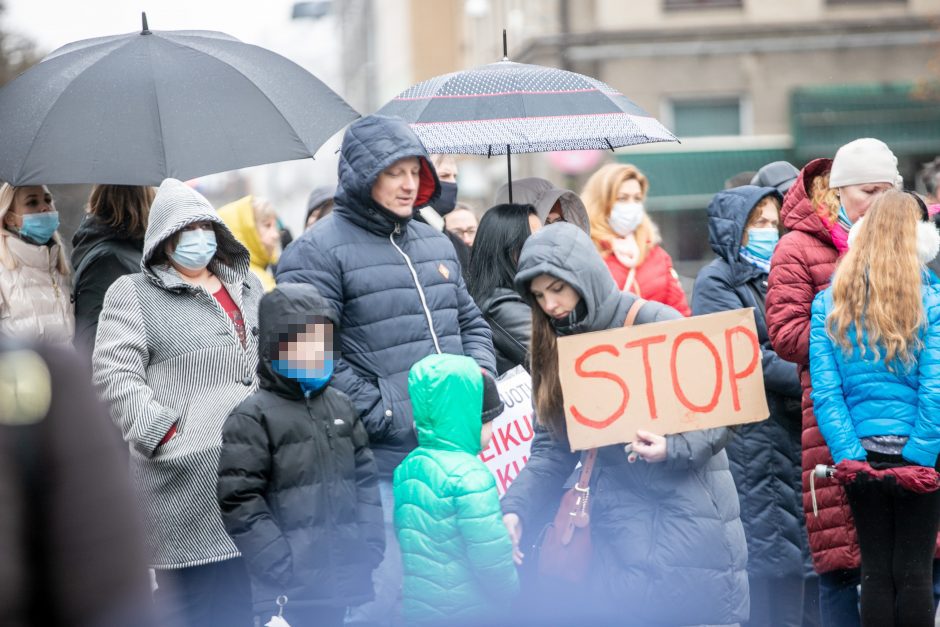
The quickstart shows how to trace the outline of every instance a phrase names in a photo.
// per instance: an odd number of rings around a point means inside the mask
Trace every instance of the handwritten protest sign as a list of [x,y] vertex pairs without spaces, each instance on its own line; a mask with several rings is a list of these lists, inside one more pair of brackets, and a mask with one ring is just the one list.
[[568,436],[573,451],[634,440],[638,428],[663,435],[708,428],[761,421],[769,415],[764,391],[760,349],[752,309],[743,309],[671,321],[558,338],[560,380],[563,394]]
[[534,433],[531,393],[531,379],[529,374],[520,366],[504,374],[497,382],[501,399],[505,406],[503,413],[494,420],[493,437],[488,447],[480,452],[480,458],[495,476],[500,498],[504,495],[508,487],[517,476],[527,462]]

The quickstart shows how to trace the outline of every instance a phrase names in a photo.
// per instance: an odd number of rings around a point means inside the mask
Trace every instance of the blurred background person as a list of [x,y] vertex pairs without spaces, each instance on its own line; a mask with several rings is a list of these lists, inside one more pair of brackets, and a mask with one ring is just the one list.
[[469,291],[492,331],[498,375],[502,374],[518,365],[528,368],[528,354],[531,336],[531,309],[514,288],[513,283],[522,246],[530,235],[542,226],[532,205],[502,204],[491,208],[483,215],[477,235],[477,241],[471,256]]
[[44,186],[13,187],[4,183],[0,188],[0,264],[0,334],[21,339],[35,339],[60,343],[71,342],[74,331],[74,313],[70,298],[70,270],[61,238],[58,232],[59,218],[51,192]]
[[156,190],[148,186],[97,185],[92,188],[85,216],[72,238],[73,296],[75,311],[75,346],[87,351],[89,358],[93,349],[98,322],[105,295],[111,284],[121,276],[141,271],[140,263],[150,207]]
[[445,227],[451,235],[455,235],[460,238],[468,247],[472,249],[478,229],[478,222],[475,214],[470,206],[464,203],[458,202],[456,208],[451,212],[445,216]]
[[[572,191],[556,187],[548,180],[536,177],[530,177],[511,181],[513,203],[534,206],[541,226],[560,221],[570,222],[589,234],[591,227],[587,209],[579,196]],[[509,183],[499,187],[495,196],[494,205],[509,203]]]
[[156,621],[146,568],[142,529],[127,476],[125,452],[105,409],[93,392],[85,361],[63,346],[30,346],[5,340],[0,341],[0,387],[3,391],[0,406],[0,522],[0,624],[12,627],[80,626],[84,627],[177,626],[173,621]]
[[770,345],[764,313],[770,259],[779,237],[779,212],[782,198],[776,188],[748,185],[717,193],[708,206],[710,243],[717,258],[699,272],[693,289],[692,310],[694,316],[746,308],[753,308],[761,351],[764,382],[770,415],[768,421],[736,426],[726,448],[737,490],[748,548],[748,575],[750,595],[750,617],[746,624],[756,626],[801,627],[803,614],[804,574],[810,569],[800,482],[800,384],[795,365],[780,358]]
[[926,199],[928,206],[933,205],[940,204],[940,195],[938,195],[938,189],[940,189],[940,157],[938,157],[923,165],[919,173],[919,177],[924,188]]
[[879,195],[899,183],[897,159],[887,145],[876,139],[866,138],[853,141],[839,148],[834,159],[817,159],[804,166],[797,181],[785,197],[781,215],[783,226],[789,230],[780,240],[771,261],[766,302],[766,320],[771,343],[779,356],[797,365],[802,387],[802,454],[804,509],[814,568],[819,575],[819,597],[821,624],[825,627],[858,626],[859,550],[857,536],[844,489],[836,481],[822,479],[814,484],[819,516],[809,507],[809,475],[817,464],[832,464],[832,457],[817,425],[811,395],[809,348],[811,308],[815,295],[828,287],[838,259],[848,250],[848,232],[854,222],[861,218]]
[[333,208],[333,201],[336,189],[335,185],[333,186],[321,186],[314,189],[308,198],[305,225],[305,230],[310,228],[319,220],[329,215]]
[[249,268],[249,255],[205,198],[179,180],[166,179],[156,193],[144,242],[141,273],[119,278],[107,292],[99,321],[99,330],[93,356],[94,380],[130,450],[131,469],[139,502],[145,517],[150,564],[157,572],[158,604],[174,607],[174,618],[187,627],[249,625],[252,619],[248,576],[238,550],[223,526],[216,491],[223,423],[233,408],[257,388],[258,304],[263,292],[259,281]]
[[281,250],[281,235],[279,231],[277,214],[271,203],[264,199],[253,196],[246,196],[219,209],[218,213],[235,237],[249,251],[251,271],[259,278],[265,291],[274,289],[275,281],[271,266],[277,263]]
[[619,289],[633,293],[645,299],[660,302],[674,308],[684,316],[690,316],[691,312],[670,256],[660,245],[661,241],[658,229],[645,211],[643,203],[648,193],[648,180],[637,168],[628,164],[608,164],[596,171],[586,182],[582,196],[590,218],[590,234]]

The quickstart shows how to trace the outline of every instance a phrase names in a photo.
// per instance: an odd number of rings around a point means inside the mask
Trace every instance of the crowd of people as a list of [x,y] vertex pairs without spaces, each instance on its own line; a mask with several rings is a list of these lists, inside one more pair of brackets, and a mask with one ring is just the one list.
[[[126,445],[130,470],[114,491],[133,491],[143,529],[119,506],[125,543],[115,574],[127,573],[97,625],[125,624],[134,606],[143,625],[264,625],[277,615],[292,625],[513,624],[933,626],[940,569],[935,567],[940,511],[936,458],[940,452],[940,282],[933,270],[940,239],[934,222],[940,161],[925,167],[926,199],[903,189],[896,158],[883,142],[864,137],[798,169],[784,161],[768,164],[743,183],[715,193],[707,209],[712,261],[701,270],[687,296],[645,204],[650,181],[632,164],[608,164],[591,175],[580,194],[539,178],[518,179],[500,189],[481,219],[458,199],[458,163],[450,155],[430,155],[404,121],[375,115],[356,120],[344,133],[336,188],[319,188],[310,195],[304,233],[286,246],[274,206],[252,195],[215,210],[195,189],[173,178],[151,187],[95,185],[68,261],[52,196],[45,186],[0,187],[0,334],[59,345],[71,342]],[[753,309],[770,417],[759,423],[674,434],[637,432],[630,443],[573,453],[568,442],[557,351],[557,338],[744,308]],[[528,462],[500,500],[493,476],[480,459],[502,407],[495,378],[520,366],[531,374],[535,429]],[[583,578],[561,577],[539,568],[539,548],[564,492],[580,479],[590,476],[590,567]],[[154,572],[152,603],[143,602],[133,560],[139,551]]]

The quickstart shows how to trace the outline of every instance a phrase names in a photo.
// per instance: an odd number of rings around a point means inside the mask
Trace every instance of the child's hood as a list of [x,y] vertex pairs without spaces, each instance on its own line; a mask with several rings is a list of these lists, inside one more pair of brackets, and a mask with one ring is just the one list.
[[281,375],[274,371],[271,361],[278,358],[279,345],[295,336],[316,318],[325,318],[333,323],[334,341],[334,360],[338,337],[338,316],[327,300],[310,284],[280,284],[273,290],[262,297],[259,306],[259,350],[258,373],[261,387],[288,397],[303,397],[303,391],[298,383]]
[[483,380],[479,365],[470,357],[445,354],[435,354],[424,358],[412,367],[409,376],[409,388],[419,445],[426,448],[465,452],[475,455],[479,453],[481,443]]
[[222,207],[218,210],[218,214],[229,228],[236,239],[248,249],[252,264],[262,267],[266,267],[278,261],[277,256],[270,255],[262,243],[255,218],[253,196],[249,195]]

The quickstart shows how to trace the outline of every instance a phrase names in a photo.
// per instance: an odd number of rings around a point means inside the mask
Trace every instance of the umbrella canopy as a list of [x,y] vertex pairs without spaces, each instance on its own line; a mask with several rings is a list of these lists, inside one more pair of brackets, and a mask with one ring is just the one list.
[[584,75],[558,69],[503,60],[473,69],[439,76],[413,86],[382,107],[379,113],[401,117],[410,124],[430,153],[495,155],[496,154],[596,149],[611,150],[617,147],[654,142],[677,141],[675,136],[654,118],[609,85]]
[[86,183],[156,185],[169,176],[184,180],[212,173],[267,163],[311,157],[330,136],[359,116],[343,99],[299,65],[269,50],[242,42],[222,33],[206,31],[149,31],[145,18],[142,32],[79,41],[60,48],[0,90],[0,178],[14,185]]

